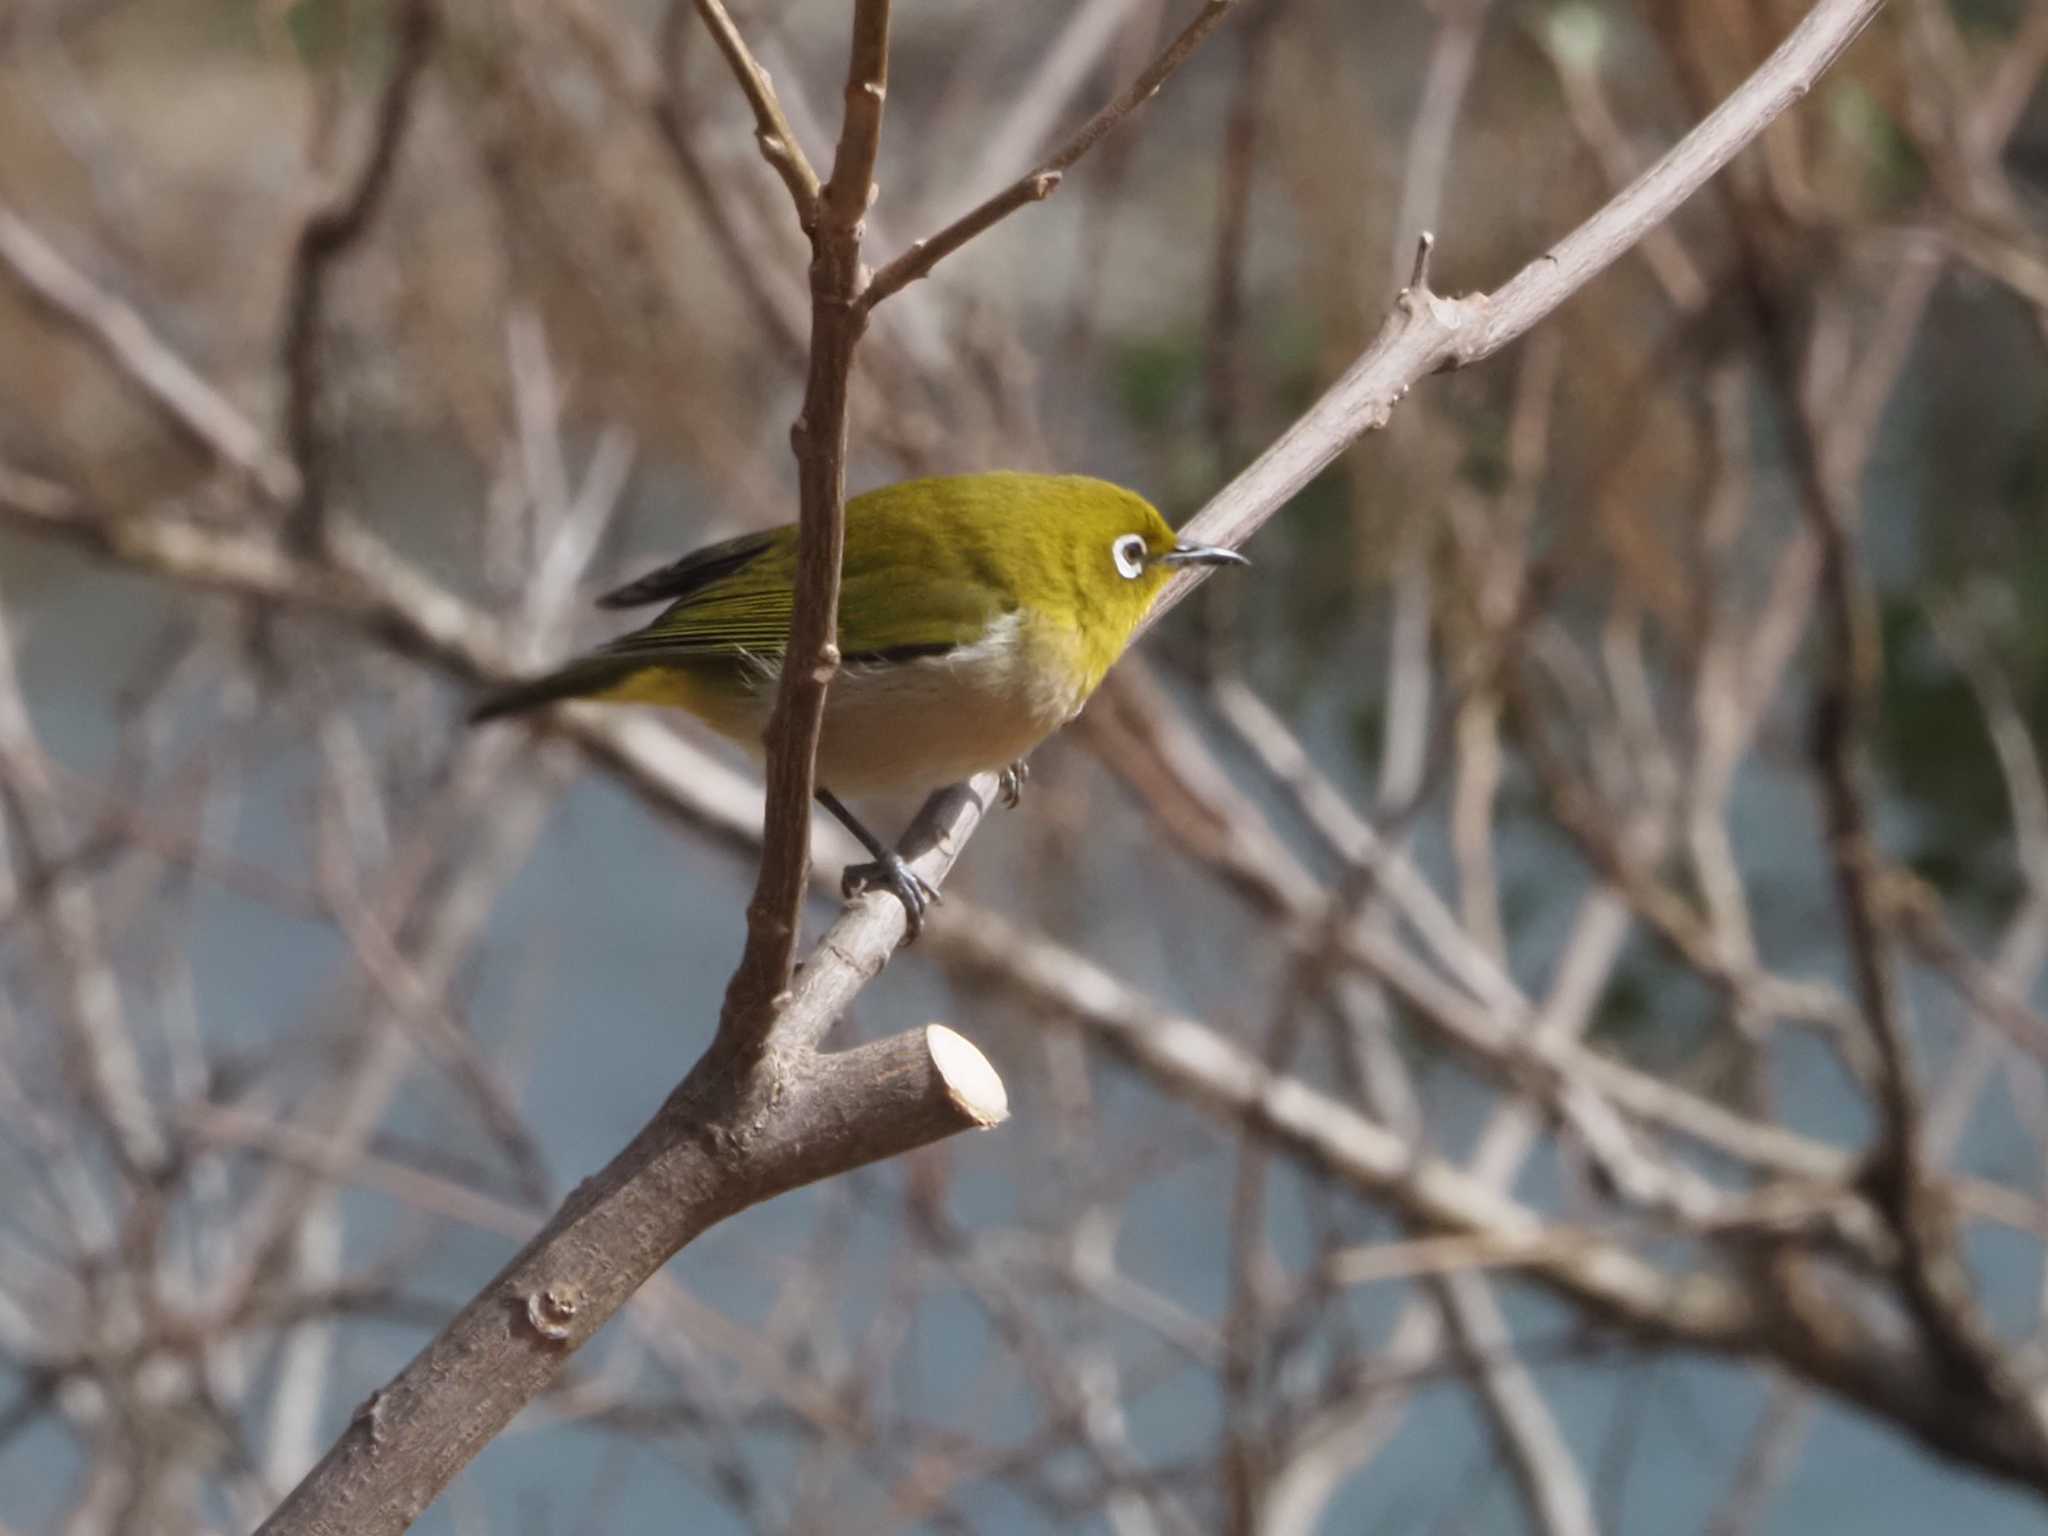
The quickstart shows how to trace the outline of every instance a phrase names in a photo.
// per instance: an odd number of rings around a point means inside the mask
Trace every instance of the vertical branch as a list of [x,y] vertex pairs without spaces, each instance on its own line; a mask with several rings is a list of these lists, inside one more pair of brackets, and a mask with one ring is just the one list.
[[411,121],[419,82],[432,45],[436,23],[433,0],[407,0],[399,16],[395,58],[375,114],[370,146],[352,184],[313,213],[302,227],[294,250],[280,350],[287,390],[285,442],[303,480],[289,528],[294,542],[300,548],[316,547],[322,538],[326,505],[325,456],[317,422],[321,380],[317,348],[328,279],[338,261],[368,228],[391,182],[399,149]]
[[[1209,315],[1204,355],[1204,415],[1220,475],[1239,468],[1246,388],[1243,373],[1243,280],[1263,90],[1264,64],[1275,7],[1257,7],[1241,31],[1239,73],[1225,125]],[[1214,675],[1232,665],[1241,594],[1234,583],[1208,587],[1201,606],[1205,664]]]
[[[1965,1395],[2000,1405],[2027,1434],[2048,1444],[2048,1430],[1978,1307],[1952,1222],[1930,1191],[1924,1147],[1924,1110],[1916,1080],[1907,1006],[1890,931],[1900,908],[1915,899],[1881,859],[1860,758],[1869,702],[1883,665],[1867,595],[1858,589],[1858,485],[1840,463],[1830,463],[1822,427],[1825,368],[1800,368],[1763,278],[1763,260],[1746,241],[1743,252],[1746,295],[1759,340],[1795,422],[1795,467],[1802,508],[1818,558],[1816,586],[1825,652],[1810,724],[1811,751],[1855,995],[1874,1046],[1879,1137],[1865,1169],[1865,1181],[1900,1242],[1897,1280],[1903,1301],[1947,1384]],[[1828,360],[1823,329],[1808,347],[1808,365]]]
[[1243,376],[1243,279],[1255,161],[1262,109],[1264,63],[1274,8],[1257,8],[1241,30],[1237,80],[1225,124],[1204,366],[1204,416],[1213,446],[1226,469],[1237,467],[1246,391]]
[[1857,549],[1850,488],[1822,474],[1811,406],[1803,405],[1802,460],[1806,510],[1820,553],[1819,588],[1827,654],[1812,714],[1810,739],[1854,990],[1876,1051],[1875,1091],[1880,1131],[1866,1170],[1867,1183],[1900,1239],[1902,1256],[1898,1277],[1906,1303],[1949,1380],[1961,1390],[1997,1396],[2021,1392],[1975,1307],[1948,1222],[1930,1200],[1923,1146],[1923,1115],[1897,965],[1887,921],[1888,877],[1879,855],[1858,757],[1869,699],[1880,667],[1874,630],[1857,583]]
[[748,910],[748,940],[722,1007],[718,1046],[746,1054],[764,1044],[773,1002],[788,987],[809,869],[810,807],[816,785],[815,760],[827,690],[838,665],[837,614],[844,541],[844,480],[850,374],[856,346],[866,326],[866,311],[859,302],[870,276],[859,257],[866,212],[872,198],[887,84],[889,0],[858,0],[854,16],[842,130],[831,174],[817,197],[811,268],[812,330],[804,403],[790,433],[799,470],[800,516],[792,626],[767,737],[767,808],[760,873]]
[[68,1067],[77,1074],[83,1098],[128,1177],[141,1185],[161,1176],[170,1156],[169,1144],[157,1114],[144,1061],[126,1017],[117,972],[108,950],[105,921],[86,881],[64,875],[71,839],[50,767],[36,733],[16,665],[8,611],[0,607],[0,819],[12,814],[20,826],[23,887],[43,886],[43,929],[54,1009],[64,1036]]
[[[1431,536],[1426,521],[1402,530],[1392,569],[1386,730],[1381,747],[1379,805],[1388,810],[1407,804],[1421,790],[1434,679],[1429,654],[1434,608],[1434,584],[1429,564]],[[1408,137],[1391,257],[1396,284],[1410,268],[1416,241],[1429,241],[1440,216],[1457,126],[1488,18],[1489,0],[1463,0],[1445,10],[1430,55],[1417,114]]]

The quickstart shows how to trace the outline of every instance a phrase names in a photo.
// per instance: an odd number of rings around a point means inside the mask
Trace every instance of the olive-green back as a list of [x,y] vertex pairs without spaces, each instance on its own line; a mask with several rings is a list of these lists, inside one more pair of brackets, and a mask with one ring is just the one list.
[[[988,473],[904,482],[849,500],[840,603],[840,649],[849,662],[936,654],[978,640],[995,620],[1028,604],[1070,619],[1104,649],[1100,669],[1119,652],[1164,578],[1119,582],[1108,551],[1118,531],[1142,531],[1154,547],[1170,547],[1172,534],[1150,505],[1131,492],[1087,477]],[[612,607],[670,597],[673,603],[653,623],[605,647],[608,653],[674,660],[779,656],[786,641],[793,605],[796,529],[792,525],[710,546],[610,596]]]

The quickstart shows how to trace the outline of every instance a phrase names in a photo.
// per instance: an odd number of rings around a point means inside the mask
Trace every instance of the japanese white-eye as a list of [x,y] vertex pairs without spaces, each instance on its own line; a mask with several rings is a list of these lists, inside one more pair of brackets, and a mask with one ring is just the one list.
[[[1180,565],[1246,564],[1235,551],[1181,543],[1153,505],[1131,491],[1094,478],[999,472],[915,480],[872,491],[847,502],[838,634],[843,666],[830,686],[817,756],[818,799],[866,846],[875,861],[846,871],[846,889],[883,883],[903,898],[914,934],[933,891],[836,798],[884,790],[926,790],[1001,768],[1013,799],[1024,755],[1080,711]],[[545,676],[490,693],[473,711],[478,721],[572,697],[681,707],[758,754],[772,706],[792,612],[797,528],[788,525],[715,543],[598,599],[605,608],[668,602],[656,620]]]

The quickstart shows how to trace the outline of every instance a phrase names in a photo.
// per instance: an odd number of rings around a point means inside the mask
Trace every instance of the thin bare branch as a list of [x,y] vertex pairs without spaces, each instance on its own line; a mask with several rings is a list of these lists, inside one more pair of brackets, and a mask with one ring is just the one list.
[[301,481],[297,468],[271,446],[249,417],[200,375],[181,355],[164,343],[138,311],[89,280],[10,207],[0,203],[0,261],[32,299],[82,333],[104,353],[123,378],[140,390],[173,426],[246,479],[269,503],[288,506],[299,496]]
[[436,32],[435,0],[406,0],[399,12],[393,65],[374,112],[369,146],[352,181],[307,217],[294,248],[279,354],[286,381],[285,438],[302,480],[290,527],[293,538],[307,548],[316,545],[322,533],[327,493],[324,450],[318,419],[321,387],[320,332],[329,280],[337,265],[370,226],[393,179],[398,155],[414,115],[414,104]]
[[756,119],[756,140],[762,154],[789,190],[800,227],[808,234],[816,229],[820,208],[821,186],[784,112],[767,71],[756,61],[721,0],[696,0],[696,5],[754,111]]
[[[1611,202],[1494,292],[1450,300],[1429,290],[1426,278],[1403,291],[1380,335],[1313,407],[1188,523],[1188,537],[1236,548],[1360,435],[1383,424],[1410,385],[1428,373],[1482,361],[1518,338],[1640,241],[1807,91],[1871,21],[1884,0],[1820,0],[1768,59],[1704,120]],[[1205,573],[1187,572],[1147,616],[1155,624]]]
[[1203,9],[1130,86],[1088,120],[1043,163],[927,239],[917,241],[877,271],[858,303],[869,310],[910,284],[926,276],[941,261],[1019,209],[1051,196],[1064,176],[1103,137],[1158,92],[1162,85],[1186,62],[1229,13],[1238,0],[1208,0]]
[[838,666],[838,601],[845,532],[845,479],[850,379],[854,354],[865,327],[865,311],[857,305],[867,275],[860,259],[863,219],[871,200],[887,86],[889,0],[858,0],[854,13],[842,131],[830,181],[819,195],[813,238],[811,353],[803,403],[791,434],[799,471],[800,508],[793,618],[767,737],[767,812],[759,877],[748,907],[748,940],[722,1009],[718,1047],[745,1055],[765,1048],[775,1001],[787,988],[809,876],[811,809],[816,785],[816,755],[827,690]]

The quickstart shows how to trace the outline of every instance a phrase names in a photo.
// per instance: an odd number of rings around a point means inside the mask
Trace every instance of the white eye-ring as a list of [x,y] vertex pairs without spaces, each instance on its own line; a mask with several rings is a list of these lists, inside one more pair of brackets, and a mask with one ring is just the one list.
[[1146,542],[1141,534],[1127,534],[1116,539],[1112,546],[1112,554],[1117,570],[1125,579],[1136,580],[1144,570],[1148,552]]

